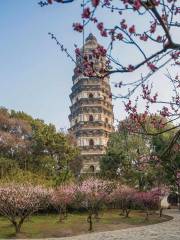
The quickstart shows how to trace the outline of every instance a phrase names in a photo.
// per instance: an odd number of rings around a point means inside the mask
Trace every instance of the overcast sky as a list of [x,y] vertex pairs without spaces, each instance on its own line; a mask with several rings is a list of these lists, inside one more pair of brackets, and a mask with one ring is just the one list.
[[[72,30],[72,23],[78,21],[80,14],[79,1],[70,5],[55,4],[49,7],[40,8],[37,3],[37,0],[8,0],[0,2],[0,28],[1,32],[0,43],[0,105],[10,109],[20,110],[29,114],[36,118],[44,119],[47,123],[51,122],[59,128],[68,128],[69,124],[68,119],[70,102],[69,97],[72,85],[72,77],[74,65],[64,54],[59,51],[55,43],[48,37],[48,32],[54,33],[70,52],[73,53],[74,43],[81,45],[82,41],[82,36]],[[119,58],[124,60],[127,65],[129,62],[129,56],[132,56],[132,62],[137,59],[136,52],[124,50],[123,46],[119,46],[116,50]],[[114,102],[115,117],[121,120],[124,116],[124,109],[120,101]],[[163,86],[162,96],[166,96],[169,94],[168,89],[168,83],[164,83]],[[119,81],[125,77],[115,75],[111,77],[111,82]],[[86,37],[91,32],[98,36],[91,25],[86,30]],[[131,79],[139,77],[133,73],[127,77]],[[156,74],[157,82],[162,78],[162,74]],[[98,39],[101,43],[106,44],[105,40]],[[157,84],[162,91],[162,85],[157,83]],[[139,26],[143,26],[143,22],[139,22]],[[102,20],[107,16],[101,16]],[[113,21],[109,18],[109,22]],[[132,23],[134,19],[130,19]],[[149,50],[155,46],[151,46]]]

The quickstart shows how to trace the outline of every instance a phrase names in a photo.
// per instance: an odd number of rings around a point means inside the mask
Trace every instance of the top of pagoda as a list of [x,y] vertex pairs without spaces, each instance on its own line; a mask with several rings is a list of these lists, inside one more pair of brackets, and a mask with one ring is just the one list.
[[95,37],[91,32],[85,40],[84,46],[81,48],[81,51],[85,50],[86,52],[89,51],[90,51],[97,48],[98,44],[96,37]]
[[86,42],[89,41],[96,41],[97,43],[97,40],[95,36],[94,36],[91,32],[87,38],[86,37]]

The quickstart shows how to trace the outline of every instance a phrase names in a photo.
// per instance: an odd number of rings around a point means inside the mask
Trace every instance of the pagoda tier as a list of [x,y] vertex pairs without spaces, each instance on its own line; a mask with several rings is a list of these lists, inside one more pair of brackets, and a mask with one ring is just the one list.
[[73,118],[75,118],[81,115],[81,114],[96,113],[101,113],[102,115],[106,115],[111,116],[111,111],[109,109],[100,107],[101,106],[96,107],[98,106],[94,107],[82,106],[83,107],[79,107],[78,110],[69,115],[70,122]]
[[107,91],[111,91],[109,83],[109,78],[107,77],[104,79],[92,77],[89,78],[85,77],[76,77],[76,81],[74,83],[73,87],[71,88],[72,92],[70,95],[70,97],[76,94],[82,90],[100,90],[103,92],[103,90]]
[[[99,162],[101,158],[105,153],[109,136],[110,133],[114,131],[113,123],[114,119],[113,112],[113,108],[111,96],[111,91],[108,76],[103,79],[92,77],[86,77],[82,75],[75,76],[74,74],[73,79],[72,93],[70,94],[70,98],[71,102],[69,119],[70,123],[70,127],[69,131],[76,137],[77,143],[80,149],[83,162],[83,167],[81,171],[83,173],[95,172],[99,172]],[[90,55],[92,60],[92,52],[98,45],[96,38],[91,34],[90,34],[85,43],[83,49],[86,56]],[[79,62],[78,55],[77,57],[77,63]],[[102,59],[98,61],[105,61]]]

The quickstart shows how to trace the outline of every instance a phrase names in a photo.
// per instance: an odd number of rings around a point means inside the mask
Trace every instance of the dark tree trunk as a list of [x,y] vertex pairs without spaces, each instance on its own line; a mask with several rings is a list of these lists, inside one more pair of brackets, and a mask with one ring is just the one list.
[[18,224],[16,221],[12,221],[12,223],[15,229],[16,234],[20,233],[21,228],[24,221],[24,219],[21,219]]
[[125,217],[128,218],[129,217],[130,209],[125,209]]
[[92,231],[93,227],[92,229],[93,224],[92,219],[92,214],[90,213],[87,219],[87,221],[89,224],[89,231]]
[[20,233],[21,227],[22,226],[18,224],[15,226],[16,234]]
[[146,216],[145,220],[148,221],[149,219],[149,211],[150,210],[146,209]]
[[65,217],[63,208],[60,208],[59,213],[59,222],[62,222],[63,221]]
[[65,206],[65,218],[69,217],[68,216],[67,206],[66,208]]
[[163,209],[164,208],[160,208],[159,216],[162,217]]

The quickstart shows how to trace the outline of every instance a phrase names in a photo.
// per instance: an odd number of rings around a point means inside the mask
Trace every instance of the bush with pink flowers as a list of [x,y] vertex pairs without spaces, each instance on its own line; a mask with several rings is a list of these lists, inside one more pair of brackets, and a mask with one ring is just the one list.
[[54,208],[58,210],[59,216],[59,220],[62,221],[67,215],[67,207],[71,205],[75,201],[76,197],[76,188],[77,188],[75,184],[68,184],[70,185],[65,184],[67,185],[62,185],[57,187],[52,193],[51,198],[51,203],[54,207]]
[[134,200],[137,206],[140,208],[144,209],[146,213],[146,218],[144,219],[148,220],[149,218],[149,211],[152,210],[157,210],[160,206],[160,202],[161,190],[157,188],[158,189],[152,189],[151,191],[143,192],[137,192],[134,197]]
[[87,221],[89,224],[89,231],[91,231],[93,225],[92,216],[95,215],[95,217],[98,217],[99,210],[102,209],[102,208],[106,201],[107,196],[111,193],[112,189],[112,184],[106,181],[98,179],[90,178],[86,180],[85,180],[79,185],[78,192],[78,197],[80,197],[81,201],[81,206],[87,209],[88,211],[88,216]]
[[51,205],[58,210],[60,222],[65,217],[68,208],[74,208],[79,211],[81,207],[88,211],[87,221],[89,224],[89,231],[92,231],[93,227],[93,218],[99,219],[99,211],[105,207],[110,208],[114,207],[122,210],[125,217],[129,217],[130,211],[133,209],[140,209],[145,211],[147,220],[148,220],[150,210],[157,210],[160,206],[160,201],[165,194],[167,195],[167,188],[155,188],[146,192],[137,190],[128,186],[116,182],[112,182],[90,177],[78,183],[72,183],[61,185],[53,189],[47,189],[41,186],[33,186],[29,184],[21,184],[7,183],[3,185],[0,185],[0,214],[5,217],[8,218],[15,228],[16,233],[20,232],[22,226],[26,218],[41,209],[46,210],[48,205]]
[[12,184],[6,184],[2,186],[0,186],[0,214],[8,219],[13,225],[15,229],[16,233],[19,233],[24,222],[28,217],[39,210],[44,208],[48,205],[50,197],[51,191],[48,190],[40,186],[35,186],[24,184],[16,184],[10,183]]
[[136,190],[130,187],[123,185],[118,184],[117,186],[109,196],[109,201],[116,204],[114,205],[122,210],[122,214],[126,213],[125,214],[125,217],[129,217],[129,214],[134,205],[134,196],[136,192]]

